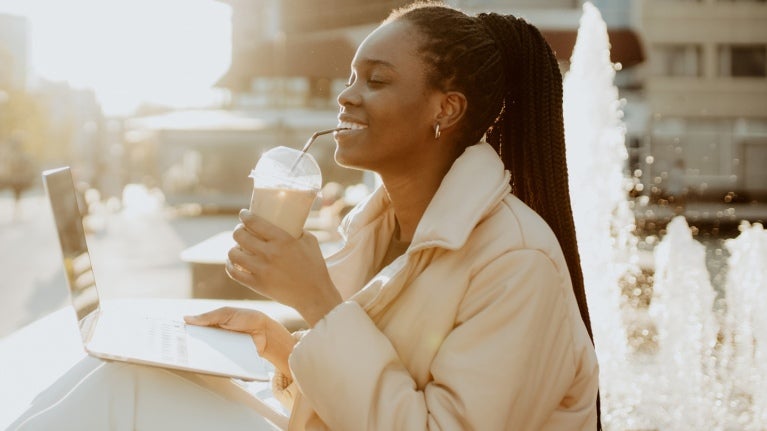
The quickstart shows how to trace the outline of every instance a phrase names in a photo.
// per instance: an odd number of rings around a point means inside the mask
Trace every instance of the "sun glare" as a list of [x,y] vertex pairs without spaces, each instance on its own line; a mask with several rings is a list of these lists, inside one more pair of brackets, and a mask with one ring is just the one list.
[[144,101],[173,106],[198,106],[215,99],[216,93],[211,87],[230,65],[231,11],[229,6],[213,0],[51,0],[0,1],[0,11],[26,16],[29,21],[30,59],[31,74],[52,80],[65,81],[78,88],[93,88],[107,114],[127,114]]

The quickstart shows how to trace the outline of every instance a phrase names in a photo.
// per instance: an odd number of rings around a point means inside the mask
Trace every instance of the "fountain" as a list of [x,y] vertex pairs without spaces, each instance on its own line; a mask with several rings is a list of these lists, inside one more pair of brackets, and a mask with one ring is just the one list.
[[762,431],[767,428],[767,257],[767,233],[760,224],[741,223],[739,237],[727,241],[726,246],[730,252],[725,295],[726,311],[724,321],[724,334],[725,342],[722,354],[727,379],[724,383],[726,393],[729,397],[730,414],[735,416],[734,421],[745,431]]
[[621,383],[626,362],[626,334],[620,313],[620,291],[615,288],[631,262],[626,257],[634,242],[631,238],[634,222],[625,195],[622,167],[627,156],[624,144],[625,128],[622,123],[617,89],[613,84],[615,73],[610,57],[606,26],[597,9],[590,3],[585,3],[570,68],[563,80],[565,133],[573,212],[596,349],[600,364],[600,375],[603,412],[607,417],[622,408],[616,398],[624,398],[630,395],[620,393],[627,387]]
[[721,412],[711,411],[718,410],[717,396],[722,394],[717,379],[715,350],[719,328],[718,320],[714,313],[715,292],[711,285],[705,263],[705,250],[703,245],[693,239],[691,231],[684,217],[677,216],[667,225],[667,234],[654,251],[655,271],[652,302],[648,311],[658,330],[658,350],[655,364],[657,368],[655,391],[666,403],[663,416],[658,418],[661,422],[659,429],[684,429],[705,430],[712,426],[712,417],[721,417]]
[[[614,82],[615,66],[610,62],[607,29],[596,6],[585,2],[570,67],[564,78],[564,110],[571,197],[600,370],[603,426],[606,431],[678,430],[767,431],[767,249],[767,234],[761,225],[743,223],[738,237],[727,241],[727,276],[719,298],[707,269],[705,247],[693,237],[693,231],[682,216],[671,220],[647,267],[640,267],[640,245],[652,249],[650,242],[642,244],[634,233],[636,224],[627,194],[631,182],[622,174],[626,156],[621,105]],[[630,301],[625,292],[643,293],[641,282],[649,278],[652,294],[646,301]],[[640,328],[637,338],[632,328]]]

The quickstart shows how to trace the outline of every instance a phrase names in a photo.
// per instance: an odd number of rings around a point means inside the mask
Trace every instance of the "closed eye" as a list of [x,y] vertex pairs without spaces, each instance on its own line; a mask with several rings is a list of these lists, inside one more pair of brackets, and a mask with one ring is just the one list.
[[[388,84],[388,82],[383,80],[371,78],[366,81],[366,82],[368,86],[373,87],[379,87]],[[351,79],[344,84],[346,88],[350,87],[354,84],[355,80],[356,79]]]
[[352,64],[350,77],[345,84],[346,88],[353,86],[359,76],[362,76],[367,86],[375,89],[390,84],[390,79],[392,74],[396,74],[396,70],[392,64],[384,60],[368,59],[364,59]]

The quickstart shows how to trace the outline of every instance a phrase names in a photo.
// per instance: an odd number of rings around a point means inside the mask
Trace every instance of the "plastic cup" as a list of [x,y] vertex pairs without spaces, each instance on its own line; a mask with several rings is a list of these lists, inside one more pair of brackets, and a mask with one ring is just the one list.
[[262,154],[256,165],[249,176],[254,182],[254,186],[250,206],[250,211],[284,230],[295,238],[300,237],[312,206],[322,185],[322,176],[319,166],[316,161],[310,154],[294,149],[282,146],[278,146]]

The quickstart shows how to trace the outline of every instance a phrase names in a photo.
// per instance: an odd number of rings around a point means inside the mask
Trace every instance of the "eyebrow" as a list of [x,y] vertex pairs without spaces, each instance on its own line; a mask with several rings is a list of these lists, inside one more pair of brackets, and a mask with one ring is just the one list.
[[396,67],[391,63],[387,61],[378,59],[370,58],[364,58],[357,62],[357,64],[363,64],[370,67],[379,66],[383,66],[392,69],[396,69]]

